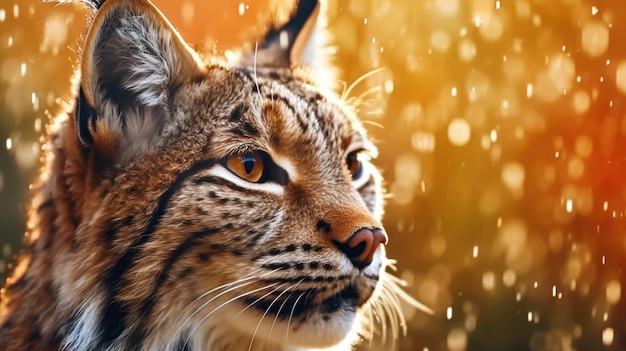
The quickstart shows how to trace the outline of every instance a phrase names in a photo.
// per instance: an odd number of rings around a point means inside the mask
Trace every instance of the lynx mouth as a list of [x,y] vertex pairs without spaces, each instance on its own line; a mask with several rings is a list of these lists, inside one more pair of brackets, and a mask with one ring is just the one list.
[[354,313],[359,308],[366,304],[370,299],[374,293],[374,289],[367,286],[363,286],[358,282],[352,282],[334,294],[328,296],[322,297],[321,302],[319,295],[321,292],[319,288],[314,288],[298,291],[293,291],[284,298],[276,297],[261,298],[249,297],[245,299],[245,303],[253,307],[261,312],[273,315],[280,319],[289,319],[306,316],[308,313],[316,311],[320,312],[325,320],[329,319],[331,315],[339,311]]
[[354,311],[356,307],[360,307],[366,301],[362,301],[356,287],[351,284],[336,294],[322,301],[320,305],[322,312],[324,316],[329,315],[335,312],[341,308],[347,308]]

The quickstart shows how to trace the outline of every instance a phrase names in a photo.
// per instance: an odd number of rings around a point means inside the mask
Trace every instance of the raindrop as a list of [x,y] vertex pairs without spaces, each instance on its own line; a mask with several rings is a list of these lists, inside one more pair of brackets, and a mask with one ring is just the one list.
[[603,345],[608,346],[612,345],[614,341],[614,329],[610,327],[606,327],[602,332],[602,341]]
[[390,94],[394,91],[394,81],[390,79],[389,79],[384,82],[384,87],[385,93]]
[[38,111],[39,107],[39,100],[36,93],[34,91],[31,95],[31,102],[33,106],[33,110],[36,111]]
[[533,84],[529,83],[528,83],[526,87],[526,95],[528,99],[532,98],[533,94]]
[[416,131],[418,132],[413,133],[411,139],[411,144],[415,151],[432,153],[435,149],[435,136],[431,133]]
[[473,17],[473,22],[475,27],[479,28],[483,22],[482,15],[481,13],[475,13]]
[[566,210],[569,214],[570,213],[573,211],[573,203],[572,199],[568,199],[565,202]]
[[490,132],[490,140],[493,144],[494,143],[498,140],[498,135],[497,130],[493,129]]

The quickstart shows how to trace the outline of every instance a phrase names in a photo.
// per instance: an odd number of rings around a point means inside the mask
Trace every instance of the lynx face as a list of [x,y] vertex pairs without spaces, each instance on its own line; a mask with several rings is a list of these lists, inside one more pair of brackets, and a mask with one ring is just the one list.
[[358,334],[366,335],[374,317],[390,320],[394,334],[402,320],[395,281],[385,273],[387,236],[379,221],[381,213],[380,177],[368,160],[375,152],[358,120],[341,100],[300,73],[298,57],[318,8],[316,1],[301,1],[288,24],[270,31],[254,52],[245,53],[238,62],[206,64],[200,61],[152,4],[144,0],[111,0],[94,4],[97,9],[85,41],[75,107],[58,120],[33,202],[27,248],[3,295],[0,313],[0,343],[23,349],[127,350],[131,349],[204,350],[348,348]]

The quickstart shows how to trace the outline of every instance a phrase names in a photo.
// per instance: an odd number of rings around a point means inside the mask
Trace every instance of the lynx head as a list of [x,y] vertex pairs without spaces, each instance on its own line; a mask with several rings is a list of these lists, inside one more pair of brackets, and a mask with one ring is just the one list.
[[145,0],[93,1],[95,12],[83,46],[75,107],[53,141],[58,156],[59,182],[65,184],[65,215],[70,219],[73,249],[63,255],[63,273],[58,282],[61,304],[73,311],[64,345],[73,349],[133,349],[204,350],[325,348],[353,343],[357,334],[364,335],[374,313],[391,324],[394,334],[403,322],[398,306],[397,282],[384,271],[390,262],[385,255],[386,233],[380,222],[382,200],[379,175],[369,160],[376,152],[350,107],[329,90],[323,88],[301,67],[315,47],[309,45],[318,11],[317,1],[301,0],[288,22],[273,28],[235,62],[203,62],[152,4]]

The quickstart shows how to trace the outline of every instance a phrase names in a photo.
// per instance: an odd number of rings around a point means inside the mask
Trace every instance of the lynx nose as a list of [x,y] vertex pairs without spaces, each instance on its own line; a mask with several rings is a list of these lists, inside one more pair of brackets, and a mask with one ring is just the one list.
[[350,259],[354,266],[361,270],[368,266],[372,261],[375,253],[380,244],[387,244],[387,235],[383,230],[376,228],[362,228],[358,230],[344,243],[335,242],[339,249]]

